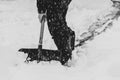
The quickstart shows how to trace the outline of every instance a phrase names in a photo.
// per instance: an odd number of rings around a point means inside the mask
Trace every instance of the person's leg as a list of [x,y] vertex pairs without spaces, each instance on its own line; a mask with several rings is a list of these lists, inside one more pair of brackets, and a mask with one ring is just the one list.
[[[60,55],[61,59],[60,61],[61,63],[63,65],[70,59],[71,59],[72,54],[72,50],[74,50],[75,36],[74,30],[73,32],[70,28],[68,29],[64,29],[62,28],[61,30],[59,29],[54,32],[55,31],[51,32],[52,34],[53,39],[58,49],[61,53],[61,57]],[[56,28],[57,27],[51,26],[48,27]]]
[[67,8],[66,10],[63,10],[63,12],[58,13],[58,16],[57,13],[51,13],[51,11],[48,11],[47,14],[48,30],[49,29],[51,36],[52,36],[55,43],[58,49],[61,53],[61,59],[60,61],[63,66],[70,58],[71,60],[72,50],[74,49],[75,35],[74,31],[71,30],[67,25],[65,17],[67,12]]
[[74,49],[75,35],[74,30],[73,32],[70,28],[68,29],[63,29],[59,30],[56,32],[56,36],[53,37],[55,43],[58,49],[59,50],[60,50],[62,54],[61,55],[61,61],[60,61],[63,66],[70,58],[71,60],[72,52],[73,48]]

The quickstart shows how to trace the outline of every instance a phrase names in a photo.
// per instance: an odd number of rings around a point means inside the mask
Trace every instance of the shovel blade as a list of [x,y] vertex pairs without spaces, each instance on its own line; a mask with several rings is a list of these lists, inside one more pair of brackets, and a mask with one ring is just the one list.
[[19,49],[19,52],[24,52],[25,54],[29,54],[28,55],[25,62],[29,62],[32,61],[30,62],[37,60],[35,61],[40,61],[38,62],[43,61],[52,61],[53,60],[60,61],[61,55],[60,51],[58,50],[52,50],[46,49],[42,49],[40,55],[41,53],[41,57],[39,59],[38,56],[38,49],[36,48],[23,48]]

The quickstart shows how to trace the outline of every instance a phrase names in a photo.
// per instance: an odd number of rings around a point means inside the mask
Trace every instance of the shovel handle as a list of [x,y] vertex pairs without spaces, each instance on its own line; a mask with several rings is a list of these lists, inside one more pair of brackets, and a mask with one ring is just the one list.
[[44,30],[44,26],[46,15],[43,15],[42,19],[41,20],[41,24],[40,35],[39,44],[38,48],[41,49],[42,49],[43,38]]

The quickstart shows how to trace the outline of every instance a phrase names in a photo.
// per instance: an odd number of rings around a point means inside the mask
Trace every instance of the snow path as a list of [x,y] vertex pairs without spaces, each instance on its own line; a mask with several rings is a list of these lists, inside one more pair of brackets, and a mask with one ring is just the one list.
[[[17,50],[22,47],[36,47],[39,37],[39,31],[40,25],[36,15],[37,13],[33,0],[32,4],[30,1],[26,0],[25,1],[23,5],[24,6],[18,6],[22,4],[22,0],[17,2],[15,0],[15,2],[8,4],[11,6],[7,6],[8,3],[4,3],[4,4],[0,2],[0,65],[0,80],[62,80],[66,79],[73,80],[120,80],[120,48],[119,44],[120,38],[120,26],[119,28],[120,22],[118,21],[114,22],[114,26],[111,30],[107,30],[107,32],[102,34],[98,36],[92,41],[85,45],[81,54],[79,54],[80,58],[78,58],[77,63],[76,65],[70,68],[67,68],[60,65],[60,63],[56,62],[51,62],[51,64],[47,63],[41,63],[37,65],[36,64],[35,62],[28,64],[22,63],[25,59],[26,55],[23,55],[23,53],[19,53]],[[68,12],[68,17],[73,19],[78,18],[73,22],[74,21],[70,21],[73,23],[68,25],[78,26],[79,25],[89,25],[89,20],[87,24],[84,18],[87,14],[86,11],[87,9],[82,11],[78,11],[78,9],[73,9],[69,14]],[[43,47],[48,48],[55,48],[55,46],[52,41],[52,43],[51,43],[52,47],[47,45],[47,41],[50,43],[52,40],[48,33],[49,33],[47,30],[47,26],[45,30],[47,31],[44,35],[48,35],[47,36],[44,43],[46,45]],[[83,15],[82,18],[76,17],[78,15],[81,15],[79,14]],[[75,16],[72,13],[78,14]],[[79,22],[80,20],[79,24],[74,24]],[[28,5],[33,5],[32,7]],[[83,17],[83,21],[81,20]]]

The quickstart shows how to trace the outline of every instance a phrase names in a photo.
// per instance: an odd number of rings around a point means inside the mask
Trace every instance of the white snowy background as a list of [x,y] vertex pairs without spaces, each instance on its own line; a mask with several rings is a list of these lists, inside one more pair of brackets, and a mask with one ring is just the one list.
[[[42,62],[38,64],[34,62],[28,64],[24,63],[24,61],[27,55],[26,55],[17,51],[23,47],[37,48],[40,30],[40,24],[37,15],[36,1],[34,0],[0,0],[0,80],[120,80],[120,48],[119,44],[120,38],[120,19],[117,20],[119,21],[114,21],[113,27],[107,30],[106,32],[99,35],[92,40],[87,42],[85,45],[80,48],[80,52],[78,55],[74,54],[75,62],[74,66],[70,67],[70,68],[62,66],[61,66],[59,62],[54,61],[50,63],[45,62],[47,63]],[[67,19],[68,25],[78,32],[81,29],[80,33],[81,32],[86,29],[86,26],[90,25],[94,18],[97,13],[110,7],[112,5],[111,4],[110,0],[73,0],[70,5],[70,7],[67,15]],[[47,29],[47,25],[46,23],[44,38],[44,48],[56,49],[56,47],[53,41],[52,40],[48,30]]]

